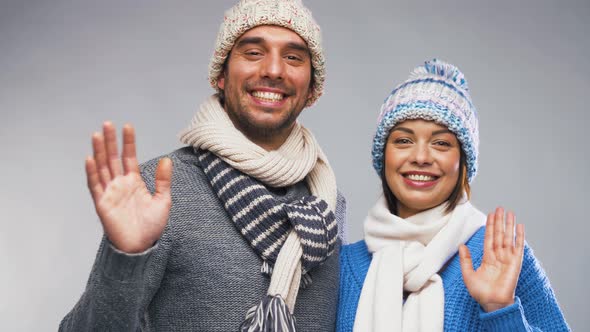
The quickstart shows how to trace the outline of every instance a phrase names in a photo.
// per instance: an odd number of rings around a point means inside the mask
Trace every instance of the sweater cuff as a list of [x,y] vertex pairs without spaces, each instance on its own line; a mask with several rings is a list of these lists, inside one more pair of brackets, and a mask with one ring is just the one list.
[[528,331],[527,327],[528,324],[524,315],[524,311],[519,298],[515,295],[514,304],[492,312],[486,312],[479,306],[479,316],[485,331]]
[[147,261],[152,252],[158,245],[157,243],[153,246],[145,251],[140,253],[129,254],[119,250],[107,239],[104,247],[102,251],[100,260],[104,276],[111,280],[127,282],[132,282],[141,278]]

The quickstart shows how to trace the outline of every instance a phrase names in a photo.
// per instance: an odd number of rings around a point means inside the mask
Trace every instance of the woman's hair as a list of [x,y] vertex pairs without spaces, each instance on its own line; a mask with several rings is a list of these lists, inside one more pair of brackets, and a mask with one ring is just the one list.
[[[462,193],[465,192],[467,199],[470,199],[470,187],[467,175],[467,167],[464,150],[460,147],[460,166],[458,180],[452,192],[446,201],[450,202],[449,203],[444,211],[448,213],[452,211],[459,203],[462,197]],[[386,199],[388,207],[391,213],[398,216],[397,205],[397,199],[388,185],[385,175],[385,162],[386,158],[385,154],[386,146],[385,144],[383,154],[383,167],[381,167],[380,175],[383,193]]]

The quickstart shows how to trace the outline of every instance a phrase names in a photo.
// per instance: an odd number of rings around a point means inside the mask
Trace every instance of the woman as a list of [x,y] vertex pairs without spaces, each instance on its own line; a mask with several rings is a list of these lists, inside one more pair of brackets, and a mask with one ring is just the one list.
[[435,59],[415,69],[409,79],[395,89],[383,104],[373,145],[373,165],[382,179],[383,195],[369,212],[365,222],[365,240],[344,247],[341,252],[341,287],[337,331],[349,331],[569,331],[546,276],[524,239],[524,225],[515,225],[515,215],[500,208],[487,217],[470,204],[470,184],[476,175],[478,155],[478,120],[463,74],[454,66]]

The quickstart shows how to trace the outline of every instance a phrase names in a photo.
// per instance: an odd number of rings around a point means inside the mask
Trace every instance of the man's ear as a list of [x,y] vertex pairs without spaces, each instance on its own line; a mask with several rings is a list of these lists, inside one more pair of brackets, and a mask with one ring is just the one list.
[[224,90],[225,84],[225,71],[221,72],[217,79],[217,86],[220,90]]
[[312,98],[314,89],[314,83],[311,83],[309,88],[307,101],[310,102],[308,101]]

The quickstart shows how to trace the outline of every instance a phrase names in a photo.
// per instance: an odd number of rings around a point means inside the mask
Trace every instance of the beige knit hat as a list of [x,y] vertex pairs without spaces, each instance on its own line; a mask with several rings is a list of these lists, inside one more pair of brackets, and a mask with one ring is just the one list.
[[226,12],[216,40],[215,49],[209,65],[209,82],[214,89],[218,89],[217,82],[219,76],[223,69],[223,65],[236,40],[248,30],[261,25],[274,25],[283,27],[293,30],[306,42],[311,54],[311,60],[314,71],[313,84],[313,90],[306,106],[311,106],[323,93],[325,74],[325,63],[321,40],[320,28],[314,20],[309,10],[303,6],[301,0],[241,0]]

